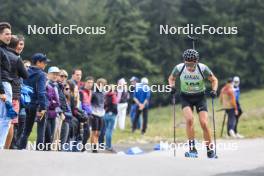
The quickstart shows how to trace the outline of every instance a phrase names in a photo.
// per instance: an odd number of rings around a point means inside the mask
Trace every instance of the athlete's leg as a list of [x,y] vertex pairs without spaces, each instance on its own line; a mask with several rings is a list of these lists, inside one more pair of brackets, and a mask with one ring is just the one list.
[[192,108],[189,106],[185,106],[183,109],[183,114],[186,121],[186,132],[188,137],[189,147],[189,152],[187,152],[185,153],[185,157],[193,157],[195,158],[199,156],[196,154],[198,154],[195,146],[195,142],[194,137],[195,139],[194,124],[193,112]]
[[208,112],[206,111],[203,111],[199,112],[199,120],[201,127],[203,131],[203,133],[204,141],[205,141],[207,146],[212,142],[210,129],[208,123]]
[[186,131],[189,142],[191,140],[194,140],[195,134],[194,130],[194,126],[192,125],[194,125],[193,112],[190,106],[187,106],[183,108],[183,113],[186,123]]

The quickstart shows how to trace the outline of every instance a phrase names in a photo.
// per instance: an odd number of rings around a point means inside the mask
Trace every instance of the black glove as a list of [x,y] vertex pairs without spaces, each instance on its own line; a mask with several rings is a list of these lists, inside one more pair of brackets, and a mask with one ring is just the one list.
[[171,87],[171,93],[170,91],[171,95],[175,95],[176,93],[176,88],[175,87]]
[[210,93],[210,96],[213,98],[217,97],[217,92],[214,90],[213,89]]

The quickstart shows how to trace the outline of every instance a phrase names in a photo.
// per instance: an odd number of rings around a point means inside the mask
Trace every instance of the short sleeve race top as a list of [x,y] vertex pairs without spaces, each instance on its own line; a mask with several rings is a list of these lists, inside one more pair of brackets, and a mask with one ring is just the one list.
[[177,77],[175,76],[180,76],[180,89],[182,93],[189,94],[198,94],[204,92],[206,88],[205,89],[205,84],[204,79],[210,77],[208,76],[213,75],[212,71],[204,64],[200,63],[198,63],[196,67],[194,72],[192,72],[188,71],[184,63],[182,63],[175,66],[171,74],[172,76]]

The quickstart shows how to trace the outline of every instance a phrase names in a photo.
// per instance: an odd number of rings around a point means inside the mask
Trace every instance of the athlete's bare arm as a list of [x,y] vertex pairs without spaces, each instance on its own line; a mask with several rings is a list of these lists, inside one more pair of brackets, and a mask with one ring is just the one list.
[[212,90],[217,91],[218,87],[218,80],[214,75],[210,75],[208,78],[209,81],[211,82]]
[[176,77],[172,75],[170,75],[168,79],[168,84],[169,82],[170,87],[175,87],[175,85]]

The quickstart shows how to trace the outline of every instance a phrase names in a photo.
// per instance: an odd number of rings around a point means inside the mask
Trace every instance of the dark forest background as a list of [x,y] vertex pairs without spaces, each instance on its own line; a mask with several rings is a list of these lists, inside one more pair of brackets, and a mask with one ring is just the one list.
[[[28,59],[34,52],[43,52],[53,61],[51,65],[56,65],[70,72],[75,67],[83,68],[84,76],[104,77],[113,83],[119,78],[124,77],[128,79],[132,76],[141,77],[145,76],[149,78],[151,84],[166,84],[167,78],[174,66],[182,60],[181,56],[183,51],[193,46],[186,35],[159,35],[159,25],[184,26],[189,23],[198,26],[205,24],[213,26],[238,26],[238,35],[200,35],[196,47],[200,54],[202,62],[208,65],[220,80],[221,86],[228,77],[236,75],[241,76],[241,85],[244,90],[262,87],[264,83],[264,61],[263,57],[264,41],[264,0],[225,0],[221,1],[213,0],[73,0],[26,0],[22,1],[8,0],[0,0],[0,21],[7,21],[11,23],[13,34],[23,34],[26,39],[26,46],[22,55],[23,59]],[[82,26],[106,26],[106,35],[27,35],[27,28],[29,24],[41,26],[53,26],[58,23],[64,26],[75,24]],[[168,94],[155,94],[152,103],[158,105],[168,103]]]

